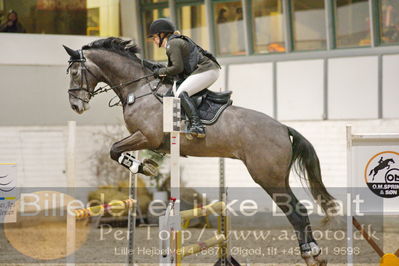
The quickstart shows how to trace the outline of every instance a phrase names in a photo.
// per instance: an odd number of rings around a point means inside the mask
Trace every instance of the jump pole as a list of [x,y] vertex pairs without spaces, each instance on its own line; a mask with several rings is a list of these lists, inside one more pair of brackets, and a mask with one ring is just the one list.
[[180,113],[181,115],[180,99],[175,97],[163,97],[163,132],[170,134],[170,158],[171,180],[171,199],[165,215],[160,217],[159,224],[160,248],[160,265],[181,265],[181,256],[177,256],[177,251],[181,249],[181,228],[180,205],[180,129]]
[[[218,260],[214,265],[221,266],[240,266],[239,262],[234,259],[230,254],[230,239],[228,233],[230,229],[230,220],[227,214],[227,209],[223,208],[222,212],[218,215],[218,234],[223,235],[225,241],[219,243],[218,256]],[[219,202],[225,207],[227,203],[227,192],[225,176],[225,158],[219,158]]]
[[[132,174],[130,171],[129,176],[129,199],[131,199],[136,200],[136,204],[133,204],[132,208],[129,208],[128,217],[128,241],[127,262],[127,266],[132,266],[134,265],[135,243],[135,237],[136,219],[137,207],[138,203],[137,184],[138,174]],[[135,157],[140,160],[138,151],[135,152]]]
[[[66,164],[67,188],[67,192],[70,196],[74,196],[75,192],[76,185],[75,180],[75,158],[76,136],[76,121],[68,121],[67,126],[67,136],[66,157],[67,155]],[[76,220],[69,216],[68,218],[69,212],[67,209],[66,247],[66,254],[70,254],[66,260],[66,264],[69,266],[75,265],[75,259],[74,255],[75,245],[75,234],[68,234],[68,232],[75,232]]]
[[74,190],[76,186],[75,179],[75,158],[76,136],[76,121],[68,121],[68,128],[67,147],[66,152],[67,156],[66,165],[67,185],[68,193],[73,194]]
[[171,197],[175,199],[174,206],[173,210],[175,214],[180,214],[180,132],[181,128],[180,123],[180,117],[181,113],[180,100],[179,98],[171,97],[164,97],[163,100],[163,131],[170,133],[170,159],[171,181]]

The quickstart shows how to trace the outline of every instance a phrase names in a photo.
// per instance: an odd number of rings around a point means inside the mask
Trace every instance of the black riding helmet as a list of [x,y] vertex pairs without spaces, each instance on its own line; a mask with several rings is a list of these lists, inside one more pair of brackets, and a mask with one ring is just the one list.
[[166,18],[161,18],[152,22],[150,26],[149,35],[148,37],[152,37],[154,34],[165,33],[173,33],[176,29],[176,28],[173,22]]
[[158,35],[158,36],[160,39],[160,44],[159,46],[160,48],[163,41],[164,38],[161,38],[160,34],[162,33],[166,33],[166,34],[175,32],[176,28],[173,22],[166,18],[161,18],[156,20],[151,23],[148,37],[150,38],[151,37],[154,35]]

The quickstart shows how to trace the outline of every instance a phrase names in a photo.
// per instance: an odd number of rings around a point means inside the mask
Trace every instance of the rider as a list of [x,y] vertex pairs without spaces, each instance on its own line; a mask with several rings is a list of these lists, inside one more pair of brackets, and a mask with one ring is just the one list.
[[190,121],[188,129],[188,132],[199,138],[205,138],[205,130],[198,113],[196,106],[190,96],[191,96],[209,87],[219,78],[220,66],[215,57],[210,53],[204,50],[188,37],[177,31],[175,25],[168,19],[163,18],[153,21],[150,27],[150,36],[159,48],[163,47],[166,48],[166,53],[168,57],[168,66],[155,69],[154,76],[158,78],[167,76],[173,78],[178,84],[181,83],[176,92],[176,96],[181,99],[181,104]]

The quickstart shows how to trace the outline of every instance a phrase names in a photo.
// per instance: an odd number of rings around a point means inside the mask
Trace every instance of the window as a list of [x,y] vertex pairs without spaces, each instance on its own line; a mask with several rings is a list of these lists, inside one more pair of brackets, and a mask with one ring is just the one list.
[[283,11],[283,7],[282,0],[252,0],[251,11],[252,9],[252,26],[254,42],[254,51],[257,53],[284,52],[285,50],[284,34]]
[[381,43],[387,44],[392,43],[399,43],[399,0],[381,0],[379,4],[380,6],[380,25]]
[[[380,27],[377,34],[382,44],[399,44],[399,0],[282,0],[214,0],[210,1],[198,0],[175,0],[176,10],[176,22],[178,30],[190,37],[197,43],[206,49],[210,48],[210,43],[215,45],[215,52],[217,56],[233,56],[246,54],[246,44],[250,45],[249,51],[257,54],[268,53],[284,53],[288,44],[294,51],[302,51],[325,50],[327,46],[327,35],[331,32],[332,48],[366,47],[371,45],[371,11],[378,7],[375,16],[380,20],[374,22]],[[144,32],[147,33],[150,23],[156,18],[169,16],[169,0],[140,0]],[[157,60],[166,60],[164,51],[154,46],[151,40],[146,40],[145,50],[148,57]],[[243,10],[248,11],[248,21],[244,21]],[[289,38],[291,43],[287,43],[287,35],[288,25],[291,34]],[[212,25],[207,25],[207,16],[212,17]],[[325,25],[329,20],[327,16],[332,18],[333,25]],[[213,27],[214,37],[208,31],[209,26]],[[332,14],[326,14],[327,9]],[[206,3],[210,5],[208,10]]]
[[177,11],[178,21],[178,28],[181,32],[183,34],[191,38],[204,49],[209,49],[209,37],[207,25],[206,20],[206,9],[204,4],[198,4],[196,5],[187,5],[178,7],[178,13]]
[[325,16],[324,1],[316,0],[293,0],[292,12],[294,39],[294,50],[319,50],[327,48],[326,47]]
[[18,0],[4,0],[3,10],[4,18],[7,16],[6,12],[12,9],[18,13],[18,20],[26,30],[26,32],[31,33],[60,34],[85,35],[106,36],[120,36],[119,0],[103,0],[99,1],[95,0],[38,0],[34,1]]
[[218,55],[240,55],[245,54],[245,37],[243,16],[243,12],[242,8],[241,1],[225,1],[218,3],[214,3],[213,7],[214,19],[216,30],[216,49]]
[[336,40],[336,46],[339,48],[353,47],[360,46],[369,46],[371,42],[370,37],[370,25],[369,4],[368,0],[335,0],[335,18]]
[[144,31],[145,49],[147,57],[153,60],[167,60],[167,56],[164,48],[160,48],[154,44],[151,38],[146,38],[149,34],[149,30],[151,23],[155,20],[159,18],[162,18],[170,16],[169,12],[169,8],[160,6],[161,7],[148,9],[142,13],[143,19]]

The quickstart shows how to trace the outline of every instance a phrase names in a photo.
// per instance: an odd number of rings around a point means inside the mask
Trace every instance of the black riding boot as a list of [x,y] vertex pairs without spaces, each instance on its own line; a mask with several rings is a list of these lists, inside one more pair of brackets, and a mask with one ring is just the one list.
[[204,138],[205,136],[205,128],[202,123],[199,116],[198,112],[194,103],[187,93],[188,92],[183,92],[178,96],[181,100],[181,104],[190,121],[189,127],[188,128],[188,132],[195,136],[199,138]]

